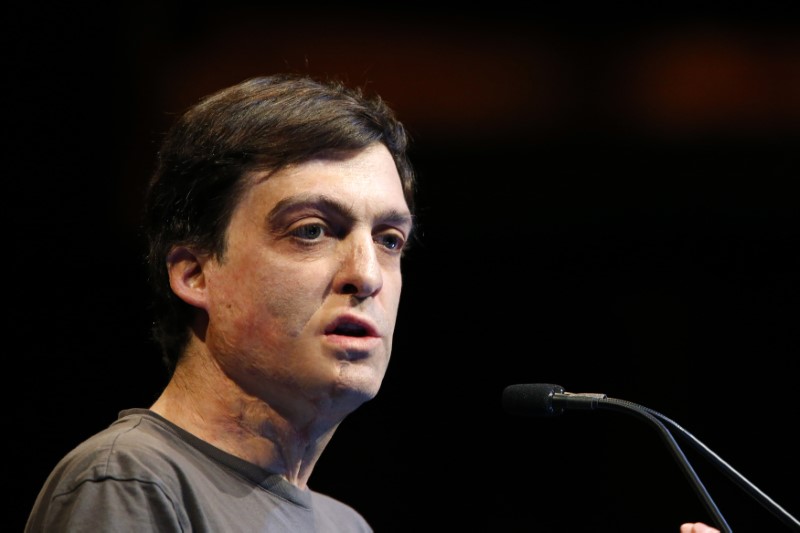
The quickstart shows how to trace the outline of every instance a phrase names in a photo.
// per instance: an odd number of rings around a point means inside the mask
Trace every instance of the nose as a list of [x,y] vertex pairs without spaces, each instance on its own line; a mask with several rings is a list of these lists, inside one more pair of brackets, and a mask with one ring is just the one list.
[[351,233],[341,244],[342,255],[340,265],[334,283],[334,290],[341,294],[348,294],[363,299],[375,294],[381,289],[383,281],[382,271],[375,243],[370,232],[364,232],[363,234]]

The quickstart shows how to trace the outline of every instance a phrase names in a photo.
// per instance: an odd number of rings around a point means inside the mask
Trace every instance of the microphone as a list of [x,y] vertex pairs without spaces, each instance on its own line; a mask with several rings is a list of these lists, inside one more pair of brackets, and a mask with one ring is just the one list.
[[539,417],[545,417],[561,415],[567,409],[579,409],[590,410],[598,407],[598,402],[607,398],[606,394],[596,393],[586,393],[578,394],[566,392],[560,385],[548,384],[517,384],[508,386],[504,389],[502,400],[505,411],[518,416]]
[[679,465],[689,480],[708,511],[722,526],[723,531],[730,533],[730,528],[675,440],[661,421],[665,422],[678,431],[695,448],[741,488],[794,531],[800,526],[800,522],[780,506],[690,433],[675,422],[658,412],[632,402],[611,398],[602,393],[567,393],[562,386],[553,384],[516,384],[507,386],[503,391],[502,404],[505,411],[511,415],[530,417],[544,417],[557,416],[570,409],[582,410],[607,409],[632,414],[654,425],[672,452]]

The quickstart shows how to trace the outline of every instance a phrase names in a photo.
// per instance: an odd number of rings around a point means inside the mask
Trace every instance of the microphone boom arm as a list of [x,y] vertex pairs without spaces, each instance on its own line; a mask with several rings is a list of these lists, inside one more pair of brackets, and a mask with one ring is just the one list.
[[631,413],[645,420],[657,428],[662,439],[672,451],[675,458],[682,471],[688,479],[707,510],[720,526],[722,531],[726,533],[733,532],[730,527],[673,436],[659,419],[645,409],[630,403],[609,398],[604,394],[585,394],[561,393],[555,392],[552,398],[554,406],[565,402],[572,409],[594,409],[601,408],[620,412]]
[[708,459],[724,474],[779,519],[791,528],[800,530],[800,522],[746,478],[731,466],[688,431],[675,422],[664,415],[652,409],[622,400],[616,400],[614,402],[625,403],[647,412],[672,426],[698,451]]

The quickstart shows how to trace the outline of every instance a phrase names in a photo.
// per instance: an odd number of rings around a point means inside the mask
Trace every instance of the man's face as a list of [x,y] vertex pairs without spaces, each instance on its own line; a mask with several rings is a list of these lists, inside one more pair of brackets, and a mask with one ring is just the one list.
[[319,416],[320,410],[333,408],[332,415],[346,414],[377,394],[388,365],[401,292],[401,252],[413,226],[397,170],[387,148],[376,144],[345,159],[316,160],[270,175],[258,173],[233,214],[227,233],[227,248],[222,260],[210,259],[203,264],[209,322],[205,342],[223,371],[246,391],[291,416]]

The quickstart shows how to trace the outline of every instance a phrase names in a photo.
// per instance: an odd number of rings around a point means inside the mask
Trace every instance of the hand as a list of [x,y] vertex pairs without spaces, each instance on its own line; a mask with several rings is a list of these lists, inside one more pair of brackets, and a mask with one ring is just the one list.
[[701,522],[697,522],[695,523],[685,523],[680,526],[680,533],[719,533],[721,531],[706,524]]

